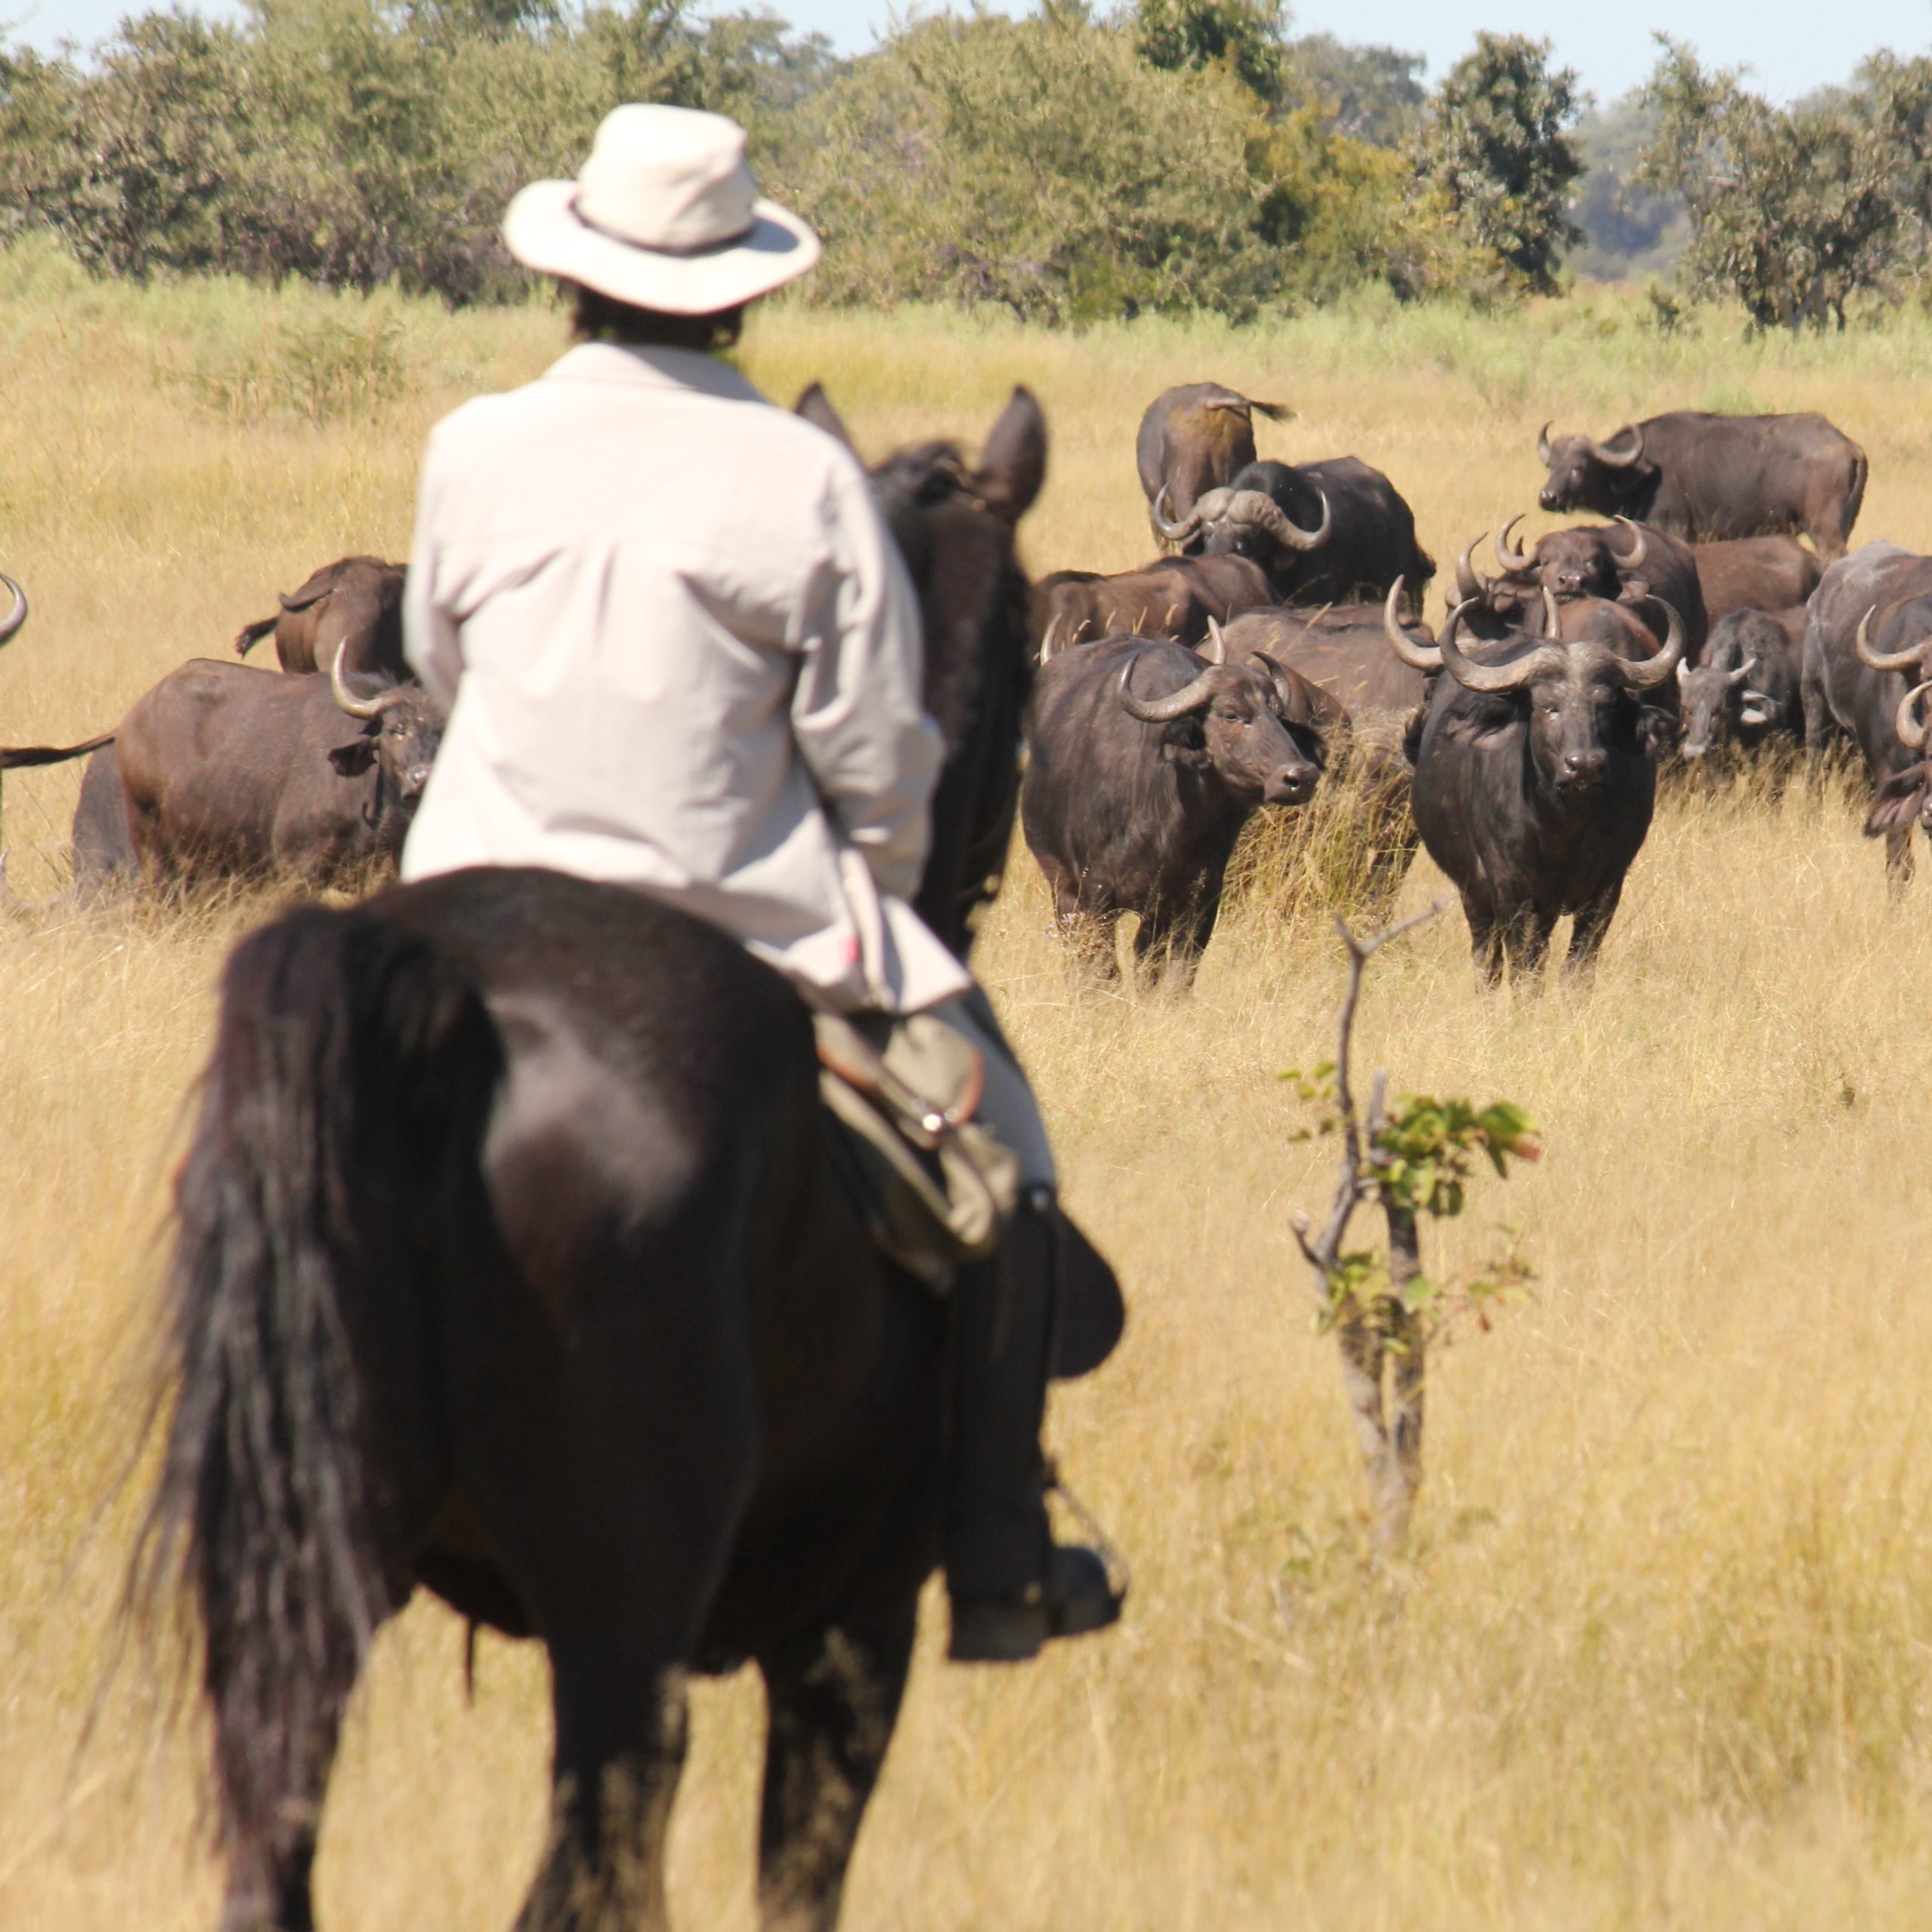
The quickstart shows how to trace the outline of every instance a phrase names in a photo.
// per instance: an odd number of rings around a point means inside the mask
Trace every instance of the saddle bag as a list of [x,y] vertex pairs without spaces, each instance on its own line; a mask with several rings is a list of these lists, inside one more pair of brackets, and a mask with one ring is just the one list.
[[937,1294],[949,1291],[958,1266],[991,1254],[1019,1199],[1019,1161],[974,1118],[985,1081],[980,1051],[959,1032],[929,1014],[891,1020],[815,1014],[821,1097],[832,1119],[835,1158],[881,1251]]

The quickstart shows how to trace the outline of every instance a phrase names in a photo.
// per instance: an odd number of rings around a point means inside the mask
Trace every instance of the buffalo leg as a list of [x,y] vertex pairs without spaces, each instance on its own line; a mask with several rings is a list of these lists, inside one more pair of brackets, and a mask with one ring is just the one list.
[[1914,875],[1914,858],[1910,826],[1886,834],[1886,869],[1888,888],[1894,895],[1904,892]]
[[544,1862],[517,1922],[517,1932],[663,1932],[668,1924],[664,1888],[664,1844],[687,1741],[686,1699],[682,1672],[673,1665],[649,1663],[627,1643],[607,1638],[592,1641],[552,1641],[555,1737],[551,1820]]
[[1463,903],[1469,931],[1473,961],[1479,977],[1485,986],[1494,989],[1500,982],[1503,962],[1503,931],[1500,924],[1486,909],[1479,906],[1466,895]]
[[1573,974],[1586,971],[1595,965],[1595,958],[1619,903],[1622,882],[1620,879],[1611,884],[1586,903],[1574,918],[1565,967],[1565,972]]
[[1060,915],[1058,929],[1076,971],[1084,977],[1109,983],[1118,980],[1119,972],[1117,946],[1118,912],[1109,909],[1100,911],[1078,910]]
[[911,1598],[881,1613],[799,1632],[759,1657],[770,1714],[760,1830],[759,1911],[764,1932],[831,1932],[838,1918],[845,1878],[865,1809],[877,1782],[896,1722],[909,1669],[916,1623],[916,1602]]
[[1521,911],[1509,921],[1505,934],[1506,949],[1509,954],[1512,977],[1531,977],[1540,974],[1544,965],[1555,921],[1554,916],[1532,906]]

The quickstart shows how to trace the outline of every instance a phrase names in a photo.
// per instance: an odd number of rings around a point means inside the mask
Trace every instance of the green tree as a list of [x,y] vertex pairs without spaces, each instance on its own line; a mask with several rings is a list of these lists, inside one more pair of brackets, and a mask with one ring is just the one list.
[[1136,0],[1131,20],[1134,46],[1143,60],[1165,72],[1224,66],[1259,99],[1272,104],[1282,98],[1284,48],[1289,16],[1281,0]]
[[1326,33],[1303,36],[1287,42],[1283,58],[1284,97],[1287,102],[1321,105],[1331,131],[1349,138],[1386,149],[1406,149],[1411,145],[1423,122],[1429,95],[1417,77],[1426,63],[1424,57],[1387,46],[1343,44]]
[[1693,232],[1679,275],[1691,294],[1735,297],[1758,328],[1844,326],[1847,303],[1863,295],[1885,300],[1923,260],[1932,165],[1932,62],[1880,57],[1866,67],[1858,86],[1782,109],[1744,90],[1736,71],[1704,69],[1687,47],[1660,35],[1663,51],[1644,94],[1660,117],[1657,137],[1644,152],[1640,179],[1683,197]]
[[1584,166],[1567,133],[1584,103],[1574,69],[1552,68],[1549,42],[1485,32],[1478,35],[1475,50],[1455,64],[1437,94],[1419,149],[1420,171],[1472,240],[1493,257],[1506,283],[1536,293],[1554,292],[1561,254],[1580,235],[1567,215],[1570,191]]

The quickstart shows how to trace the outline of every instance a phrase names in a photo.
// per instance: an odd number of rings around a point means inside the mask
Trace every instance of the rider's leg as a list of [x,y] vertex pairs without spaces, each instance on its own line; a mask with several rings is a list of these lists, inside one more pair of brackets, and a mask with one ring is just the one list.
[[954,1447],[946,1563],[953,1614],[952,1655],[961,1661],[1020,1660],[1035,1654],[1048,1638],[1100,1628],[1116,1617],[1119,1605],[1100,1558],[1088,1549],[1054,1546],[1048,1522],[1040,1433],[1048,1383],[1062,1221],[1054,1198],[1057,1171],[1038,1104],[983,995],[977,989],[932,1011],[972,1040],[985,1059],[986,1083],[977,1117],[1020,1159],[1022,1201],[996,1257],[961,1269],[955,1294]]

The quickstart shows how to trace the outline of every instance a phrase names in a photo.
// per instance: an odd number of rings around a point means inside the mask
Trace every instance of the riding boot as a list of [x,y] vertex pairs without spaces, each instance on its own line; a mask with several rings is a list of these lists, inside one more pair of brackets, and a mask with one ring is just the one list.
[[946,1542],[946,1574],[952,1607],[951,1658],[962,1662],[1023,1661],[1036,1654],[1048,1638],[1100,1629],[1117,1620],[1121,1604],[1103,1559],[1092,1549],[1053,1543],[1046,1508],[1047,1471],[1038,1442],[1050,1365],[1060,1217],[1050,1194],[1043,1189],[1019,1207],[995,1257],[961,1269],[954,1294],[954,1443]]

